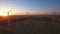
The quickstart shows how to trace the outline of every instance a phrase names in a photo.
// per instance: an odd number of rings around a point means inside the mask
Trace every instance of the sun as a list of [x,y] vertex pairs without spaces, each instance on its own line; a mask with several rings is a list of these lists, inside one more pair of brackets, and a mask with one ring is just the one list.
[[11,8],[0,8],[0,16],[8,16],[9,14],[9,16],[13,14],[11,13],[14,13]]
[[2,11],[1,13],[0,11],[0,16],[8,16],[8,15],[6,11]]
[[7,8],[1,8],[0,11],[0,16],[8,16],[8,13],[6,13],[10,10]]

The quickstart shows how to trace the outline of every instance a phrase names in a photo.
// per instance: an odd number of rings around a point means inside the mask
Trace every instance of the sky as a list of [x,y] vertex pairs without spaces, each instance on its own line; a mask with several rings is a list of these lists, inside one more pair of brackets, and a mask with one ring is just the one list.
[[55,9],[56,14],[60,14],[60,0],[0,0],[0,10],[3,9],[1,10],[6,9],[3,11],[10,11],[8,10],[12,9],[12,12],[9,14],[16,15],[26,15],[27,12],[29,15],[45,15],[46,13],[46,15],[50,14],[54,14],[53,13]]

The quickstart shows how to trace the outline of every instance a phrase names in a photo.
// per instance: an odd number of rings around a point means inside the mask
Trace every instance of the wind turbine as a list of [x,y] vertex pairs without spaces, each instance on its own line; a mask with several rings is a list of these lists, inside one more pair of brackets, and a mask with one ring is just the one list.
[[55,16],[55,9],[54,11],[54,24],[56,19]]
[[8,16],[8,27],[9,25],[9,14],[12,10],[11,8],[11,10],[7,12]]
[[26,12],[26,17],[28,21],[28,12]]

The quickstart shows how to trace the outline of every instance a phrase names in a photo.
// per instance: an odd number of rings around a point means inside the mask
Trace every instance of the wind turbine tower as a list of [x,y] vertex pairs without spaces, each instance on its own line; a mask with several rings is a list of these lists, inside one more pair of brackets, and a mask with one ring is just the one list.
[[8,27],[10,23],[9,20],[9,16],[10,18],[9,13],[13,10],[11,10],[7,12],[8,14]]

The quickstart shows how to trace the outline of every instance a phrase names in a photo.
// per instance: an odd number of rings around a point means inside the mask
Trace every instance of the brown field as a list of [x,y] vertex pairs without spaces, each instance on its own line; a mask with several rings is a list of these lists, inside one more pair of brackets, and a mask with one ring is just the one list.
[[55,15],[57,16],[51,15],[53,16],[49,15],[35,15],[31,16],[32,15],[28,16],[12,16],[8,17],[11,19],[9,19],[10,25],[8,27],[8,19],[4,20],[3,19],[2,21],[3,17],[0,18],[0,33],[3,34],[60,34],[60,15]]

